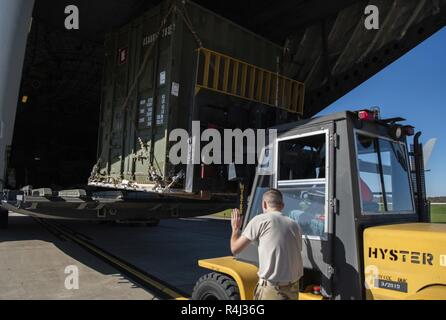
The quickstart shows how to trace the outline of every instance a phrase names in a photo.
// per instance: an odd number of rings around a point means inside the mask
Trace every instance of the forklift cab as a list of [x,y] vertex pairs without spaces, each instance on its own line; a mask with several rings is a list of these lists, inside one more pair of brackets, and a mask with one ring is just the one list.
[[[374,111],[343,112],[284,125],[277,127],[277,137],[264,151],[258,167],[244,221],[243,229],[255,215],[262,214],[262,194],[270,188],[278,188],[283,194],[285,206],[282,213],[299,223],[302,232],[304,275],[300,281],[301,291],[300,297],[304,299],[364,299],[371,296],[370,275],[366,274],[365,257],[367,253],[364,230],[371,227],[421,222],[425,216],[420,210],[426,211],[426,204],[423,190],[417,182],[419,192],[415,192],[413,182],[420,181],[423,173],[421,153],[413,152],[412,162],[407,147],[407,136],[413,134],[413,127],[397,124],[401,119],[381,120]],[[252,299],[255,285],[257,281],[256,272],[258,263],[257,244],[253,243],[237,256],[199,261],[199,266],[216,271],[233,282],[241,299]],[[202,289],[210,279],[208,275],[198,281],[192,298],[199,299],[205,298]]]

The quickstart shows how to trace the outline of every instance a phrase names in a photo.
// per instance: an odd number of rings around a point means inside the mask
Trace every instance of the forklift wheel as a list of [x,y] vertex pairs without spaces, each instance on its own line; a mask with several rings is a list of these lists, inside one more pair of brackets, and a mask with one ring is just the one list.
[[8,219],[9,217],[8,210],[6,210],[2,208],[0,208],[0,229],[7,229],[8,227]]
[[193,290],[192,297],[193,300],[240,300],[240,296],[238,287],[235,281],[231,278],[225,275],[219,273],[214,272],[205,275],[198,280]]

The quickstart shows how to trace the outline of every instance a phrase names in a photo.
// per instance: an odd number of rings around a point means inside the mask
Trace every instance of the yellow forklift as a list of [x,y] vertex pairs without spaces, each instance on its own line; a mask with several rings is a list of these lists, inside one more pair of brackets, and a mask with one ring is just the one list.
[[[264,192],[272,187],[280,189],[284,196],[285,207],[283,213],[299,223],[303,234],[303,249],[304,275],[300,282],[301,287],[299,299],[446,299],[446,224],[430,224],[429,207],[425,193],[423,155],[418,132],[414,137],[409,151],[407,138],[414,135],[414,127],[401,124],[403,118],[381,119],[378,109],[352,112],[348,111],[287,124],[276,127],[278,136],[263,152],[263,158],[258,166],[244,221],[243,228],[255,216],[262,213],[261,199]],[[198,279],[191,297],[196,300],[252,300],[257,279],[258,260],[257,247],[254,242],[237,257],[224,257],[199,261],[200,267],[213,271]]]

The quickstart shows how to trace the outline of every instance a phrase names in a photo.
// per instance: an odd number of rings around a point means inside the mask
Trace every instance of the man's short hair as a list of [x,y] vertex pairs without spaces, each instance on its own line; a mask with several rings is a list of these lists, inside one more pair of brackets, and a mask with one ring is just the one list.
[[278,208],[282,206],[283,206],[283,197],[282,193],[279,190],[275,189],[270,189],[263,194],[263,201],[267,202],[268,205],[272,208]]

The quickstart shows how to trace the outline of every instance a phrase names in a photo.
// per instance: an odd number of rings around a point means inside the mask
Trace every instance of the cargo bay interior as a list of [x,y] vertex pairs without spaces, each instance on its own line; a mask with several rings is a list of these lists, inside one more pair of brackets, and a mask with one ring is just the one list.
[[[137,0],[122,1],[114,0],[72,0],[66,1],[36,0],[28,39],[12,145],[10,149],[6,175],[8,187],[15,189],[29,184],[35,187],[70,188],[85,185],[97,160],[98,133],[106,34],[119,28],[161,2]],[[198,4],[228,19],[284,48],[282,70],[285,75],[306,85],[304,117],[312,116],[349,91],[382,69],[444,26],[446,22],[446,0],[420,1],[410,0],[374,1],[381,9],[381,22],[389,27],[371,31],[364,28],[364,9],[370,2],[346,0],[328,2],[320,0],[306,1],[236,1],[230,0],[221,2],[197,0]],[[64,7],[75,4],[80,9],[80,30],[64,30]]]

